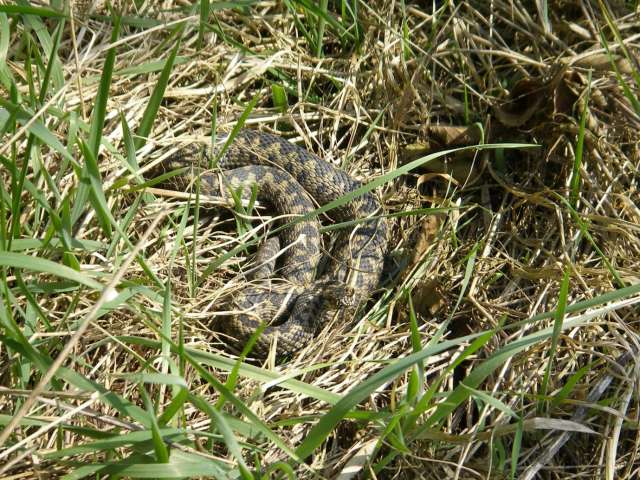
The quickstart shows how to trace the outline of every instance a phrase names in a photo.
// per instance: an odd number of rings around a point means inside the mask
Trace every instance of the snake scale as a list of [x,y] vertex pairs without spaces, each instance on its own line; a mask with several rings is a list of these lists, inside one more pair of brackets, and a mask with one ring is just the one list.
[[[240,191],[244,198],[249,196],[254,185],[258,187],[257,199],[271,205],[275,213],[282,216],[282,228],[277,237],[269,238],[258,250],[256,262],[258,266],[248,277],[250,283],[232,298],[232,313],[223,323],[222,329],[242,347],[265,320],[268,324],[254,345],[252,356],[265,357],[275,341],[277,357],[289,356],[312,342],[319,327],[336,314],[343,314],[368,298],[377,286],[381,275],[387,244],[387,223],[381,216],[380,204],[373,194],[365,193],[328,212],[331,219],[337,222],[353,222],[356,226],[340,230],[329,253],[325,267],[318,271],[323,252],[319,218],[308,213],[359,188],[362,184],[328,162],[279,136],[244,128],[237,134],[221,156],[220,146],[214,147],[212,154],[220,157],[215,170],[205,170],[210,158],[200,147],[189,146],[170,156],[162,165],[163,171],[184,167],[182,173],[172,178],[172,188],[185,189],[199,176],[201,193],[231,199],[231,190]],[[278,255],[278,270],[274,275],[274,257]]]

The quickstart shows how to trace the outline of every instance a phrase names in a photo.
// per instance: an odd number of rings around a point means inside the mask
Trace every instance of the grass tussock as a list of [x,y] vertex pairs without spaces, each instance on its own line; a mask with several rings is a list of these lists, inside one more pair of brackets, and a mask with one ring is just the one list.
[[[0,427],[0,472],[4,478],[119,476],[130,478],[542,478],[638,478],[638,328],[640,293],[640,112],[639,13],[637,2],[592,1],[474,2],[245,1],[203,2],[0,2]],[[148,178],[148,172],[182,146],[203,142],[242,125],[280,134],[340,166],[376,190],[391,225],[390,252],[383,286],[353,320],[325,325],[314,344],[284,362],[257,362],[233,355],[219,329],[225,302],[244,287],[256,244],[278,225],[263,205],[227,205],[198,193],[163,189]]]

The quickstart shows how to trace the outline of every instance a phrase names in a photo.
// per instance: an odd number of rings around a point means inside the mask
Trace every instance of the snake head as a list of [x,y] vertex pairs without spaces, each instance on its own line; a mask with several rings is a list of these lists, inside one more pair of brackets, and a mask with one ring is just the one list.
[[353,310],[358,304],[358,299],[353,288],[341,282],[337,282],[321,281],[314,284],[298,297],[296,307],[300,312],[304,311],[312,313],[323,311]]

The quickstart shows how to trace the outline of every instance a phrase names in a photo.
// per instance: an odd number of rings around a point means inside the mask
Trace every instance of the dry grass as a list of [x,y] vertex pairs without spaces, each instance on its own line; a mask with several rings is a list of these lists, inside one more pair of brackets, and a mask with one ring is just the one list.
[[[0,117],[4,166],[2,191],[0,250],[19,249],[8,237],[54,239],[54,245],[25,246],[21,265],[0,251],[3,300],[0,377],[0,419],[6,427],[0,451],[0,472],[7,478],[115,473],[136,477],[222,475],[267,478],[270,466],[306,478],[603,478],[638,477],[638,328],[640,293],[640,117],[639,14],[632,2],[512,1],[486,2],[411,2],[331,2],[327,22],[306,2],[240,2],[247,7],[229,8],[211,3],[207,29],[200,34],[198,6],[176,1],[127,3],[118,42],[112,43],[108,10],[96,2],[78,2],[62,33],[47,97],[37,100],[59,17],[28,17],[10,11],[4,22],[11,34],[1,73],[10,72],[16,92],[3,80],[1,114],[17,102],[74,154],[70,161],[38,135],[25,174],[34,190],[15,188],[29,140],[29,117]],[[242,287],[252,257],[244,251],[217,264],[224,254],[266,232],[263,224],[237,223],[225,208],[193,213],[191,195],[139,188],[144,172],[181,146],[233,128],[253,98],[257,102],[244,125],[281,134],[366,181],[393,173],[409,161],[443,149],[480,143],[532,143],[540,147],[468,150],[434,160],[386,184],[378,192],[393,225],[388,277],[382,289],[356,320],[324,327],[316,342],[284,364],[233,365],[224,336],[214,330],[223,301]],[[88,141],[109,48],[116,51],[98,162],[104,201],[117,223],[107,229],[96,184],[82,196],[79,177],[92,175],[74,137]],[[128,130],[139,133],[163,66],[180,37],[177,55],[148,139],[136,139],[137,154],[127,157]],[[105,285],[123,276],[105,296],[63,274],[28,263],[37,257],[64,264]],[[148,436],[107,447],[92,442],[134,432]],[[85,243],[64,249],[64,234]],[[162,465],[168,447],[174,471]],[[168,428],[178,429],[185,437],[169,437]],[[258,210],[260,219],[271,225],[267,211]],[[535,6],[548,6],[548,22]],[[47,370],[54,380],[38,386]],[[27,398],[34,400],[26,412],[19,410]]]

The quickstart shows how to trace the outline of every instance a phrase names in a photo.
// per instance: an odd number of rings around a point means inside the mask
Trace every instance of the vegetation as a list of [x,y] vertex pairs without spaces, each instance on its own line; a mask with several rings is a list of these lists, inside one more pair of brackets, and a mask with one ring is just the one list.
[[[640,291],[640,12],[637,2],[568,0],[436,2],[329,0],[133,1],[0,1],[0,465],[1,478],[107,478],[447,478],[637,478],[639,468],[637,356]],[[329,324],[294,358],[261,362],[234,355],[218,328],[225,301],[243,287],[255,246],[274,224],[263,206],[229,207],[194,190],[180,193],[161,189],[144,174],[177,149],[243,126],[276,132],[346,169],[379,194],[393,228],[385,283],[351,321]]]

